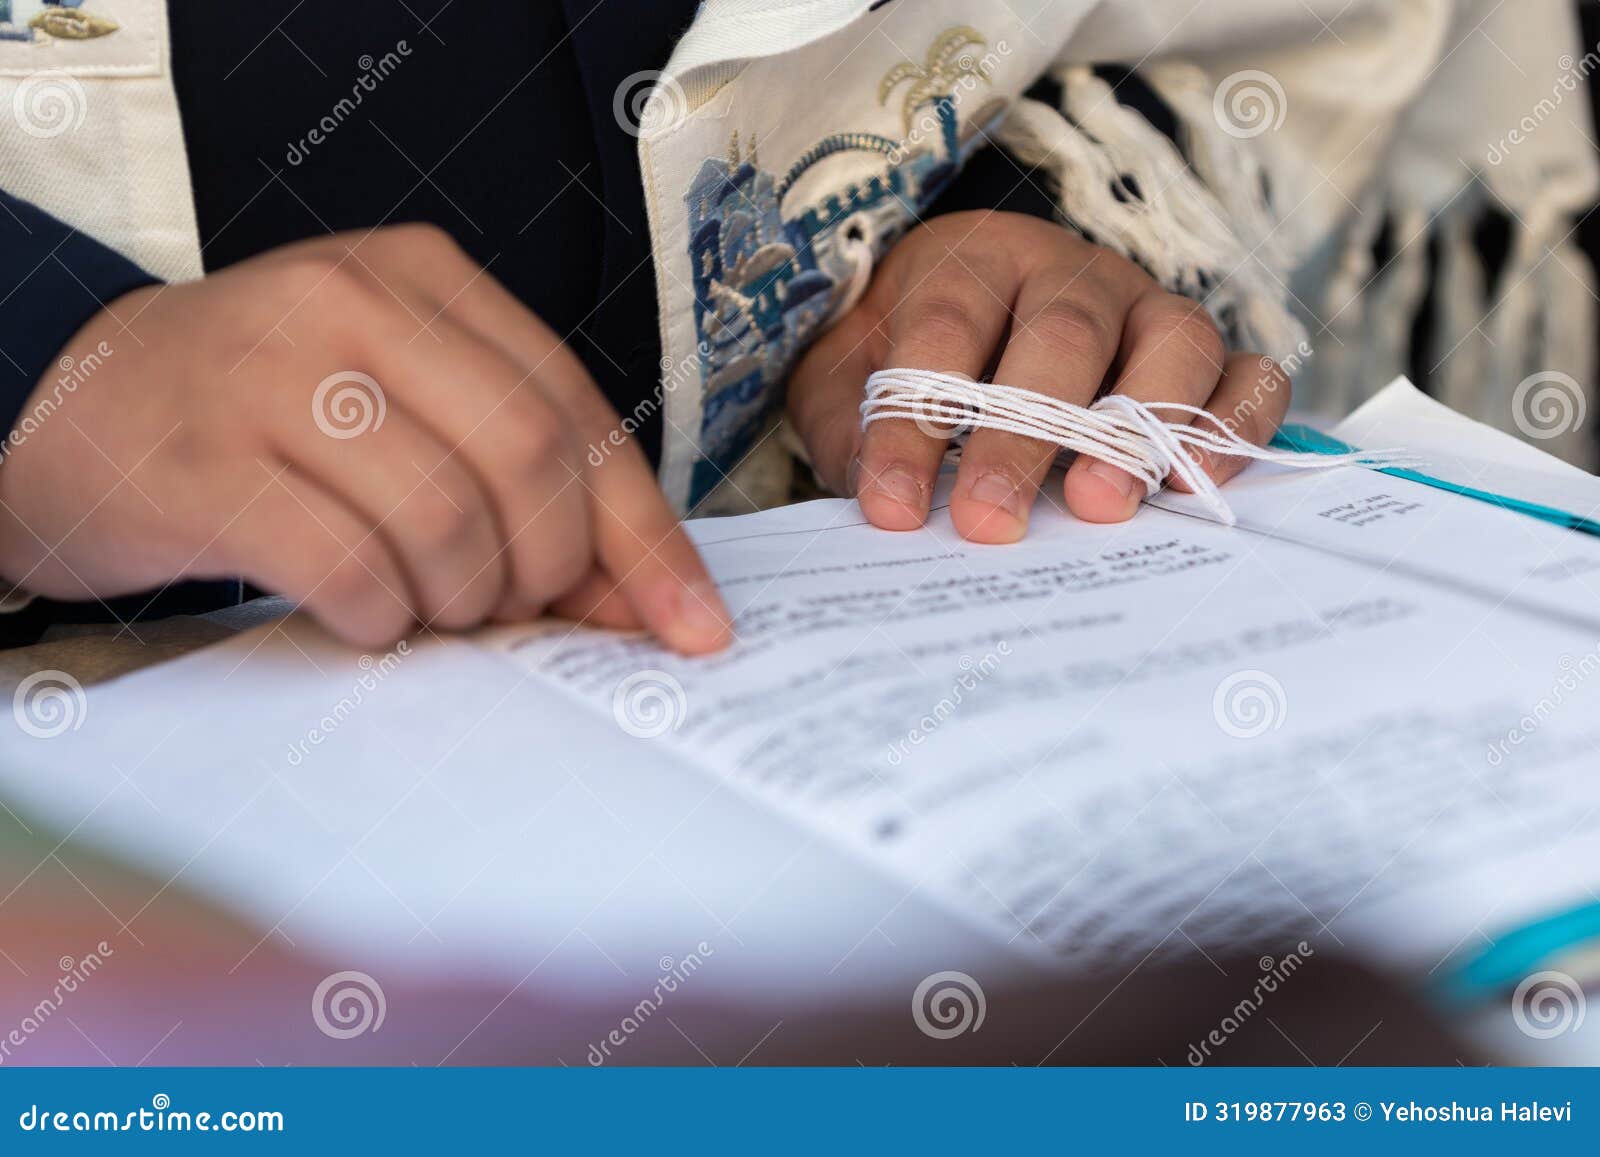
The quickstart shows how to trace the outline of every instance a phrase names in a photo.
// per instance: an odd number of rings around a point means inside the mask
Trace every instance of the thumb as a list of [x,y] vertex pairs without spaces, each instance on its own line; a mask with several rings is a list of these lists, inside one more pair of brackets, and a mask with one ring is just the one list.
[[819,478],[833,493],[848,496],[854,493],[853,466],[862,438],[860,407],[863,400],[866,379],[884,355],[887,340],[875,324],[875,314],[860,305],[808,349],[789,376],[787,415],[804,445]]

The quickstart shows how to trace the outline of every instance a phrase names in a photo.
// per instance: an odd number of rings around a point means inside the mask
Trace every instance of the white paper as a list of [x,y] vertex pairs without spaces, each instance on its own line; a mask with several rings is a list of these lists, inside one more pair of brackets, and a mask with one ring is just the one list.
[[[1587,837],[1600,815],[1600,785],[1589,771],[1599,738],[1600,632],[1528,584],[1551,557],[1600,557],[1600,543],[1535,523],[1482,528],[1493,508],[1367,471],[1251,478],[1236,508],[1294,542],[1152,509],[1120,527],[1089,527],[1042,503],[1024,544],[987,548],[960,541],[941,510],[922,531],[891,536],[864,525],[851,503],[814,503],[779,513],[695,524],[695,535],[738,616],[741,643],[724,657],[680,661],[646,640],[555,628],[501,639],[536,676],[602,714],[626,717],[628,693],[650,684],[681,718],[657,740],[899,875],[1018,950],[1071,966],[1115,966],[1166,949],[1220,951],[1244,938],[1302,933],[1333,936],[1352,912],[1523,851]],[[1483,916],[1470,900],[1424,942],[1393,945],[1399,956],[1450,948]],[[1379,519],[1354,524],[1327,516],[1329,507],[1382,491],[1396,496]],[[1360,563],[1302,545],[1348,533],[1365,540]],[[1448,586],[1429,579],[1459,563],[1472,581]],[[1579,894],[1586,881],[1565,879],[1552,890]]]
[[[966,968],[994,951],[895,880],[866,871],[811,834],[754,806],[656,745],[575,715],[569,701],[467,639],[422,644],[378,680],[386,662],[338,647],[307,620],[294,619],[88,691],[77,726],[45,740],[9,733],[0,752],[0,797],[34,831],[48,830],[70,864],[88,847],[109,851],[152,875],[148,896],[186,889],[240,914],[274,942],[380,978],[445,975],[546,992],[564,989],[630,1006],[668,957],[680,960],[703,940],[715,950],[705,994],[764,999],[781,1008],[881,991],[904,993],[928,972],[927,958]],[[118,908],[106,932],[145,932],[146,912]]]
[[[1156,953],[1315,937],[1426,970],[1473,933],[1587,894],[1600,789],[1593,771],[1600,665],[1587,574],[1596,541],[1423,487],[1353,469],[1309,476],[1255,468],[1229,490],[1242,530],[1151,507],[1123,527],[1087,527],[1043,501],[1024,544],[989,548],[960,541],[940,511],[923,531],[892,535],[865,526],[854,503],[833,500],[691,526],[738,617],[739,644],[725,656],[684,661],[643,640],[552,624],[419,647],[347,710],[354,686],[373,671],[299,621],[91,690],[79,726],[47,740],[8,734],[0,745],[0,792],[14,807],[246,914],[264,930],[340,958],[626,989],[660,957],[715,942],[723,986],[822,1000],[864,988],[903,989],[935,968],[1035,969],[1123,964]],[[1327,511],[1384,492],[1396,499],[1374,519],[1329,517]],[[625,689],[652,691],[671,718],[629,714]]]
[[[1585,631],[1600,632],[1600,539],[1484,502],[1366,470],[1300,471],[1256,464],[1226,487],[1223,494],[1244,530],[1316,548],[1385,572],[1408,574]],[[1400,447],[1422,459],[1421,471],[1448,481],[1586,516],[1600,512],[1600,480],[1448,410],[1400,379],[1333,430],[1335,436],[1366,449]],[[1162,509],[1204,518],[1204,508],[1190,496],[1164,490],[1150,501]]]

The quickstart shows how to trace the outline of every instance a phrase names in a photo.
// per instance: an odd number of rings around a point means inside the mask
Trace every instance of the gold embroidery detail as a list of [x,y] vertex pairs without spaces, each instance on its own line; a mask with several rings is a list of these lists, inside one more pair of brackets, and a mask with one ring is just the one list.
[[104,36],[119,30],[120,26],[116,21],[77,9],[52,8],[33,15],[29,23],[31,27],[52,37],[61,39],[82,40]]
[[988,81],[990,64],[976,52],[987,47],[987,41],[973,27],[957,25],[941,33],[929,47],[921,65],[907,60],[890,69],[881,80],[878,95],[880,105],[886,106],[896,89],[907,81],[912,82],[901,105],[906,133],[910,132],[916,110],[924,103],[951,92],[966,76]]

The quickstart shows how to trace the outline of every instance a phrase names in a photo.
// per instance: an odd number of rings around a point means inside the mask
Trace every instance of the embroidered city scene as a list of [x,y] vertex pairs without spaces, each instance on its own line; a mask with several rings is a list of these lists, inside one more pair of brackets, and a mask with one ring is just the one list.
[[109,35],[119,30],[120,26],[116,21],[83,8],[84,0],[0,0],[0,41],[23,41],[43,44],[58,40],[87,40]]
[[[727,156],[706,158],[685,194],[702,390],[700,453],[692,475],[690,505],[710,492],[754,444],[779,394],[778,384],[806,343],[856,298],[873,261],[947,186],[1006,110],[1003,98],[986,93],[963,123],[963,97],[988,85],[997,60],[1009,51],[1002,40],[993,49],[972,27],[956,26],[937,36],[921,62],[903,61],[883,75],[878,95],[881,106],[900,101],[902,138],[861,131],[835,132],[813,143],[780,174],[760,167],[759,140],[731,139]],[[844,153],[882,157],[881,171],[847,181],[800,203],[791,195],[802,179]],[[812,189],[828,186],[825,179],[807,182]]]

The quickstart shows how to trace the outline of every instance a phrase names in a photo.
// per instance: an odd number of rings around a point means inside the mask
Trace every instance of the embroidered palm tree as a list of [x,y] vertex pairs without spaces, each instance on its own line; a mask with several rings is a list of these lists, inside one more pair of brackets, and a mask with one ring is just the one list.
[[965,77],[988,81],[989,64],[976,54],[988,45],[983,37],[972,27],[957,25],[940,34],[930,46],[921,65],[909,60],[896,65],[881,80],[878,95],[880,105],[886,106],[897,89],[907,82],[911,82],[902,102],[902,113],[905,130],[909,134],[916,110],[922,105],[941,96],[948,96]]

